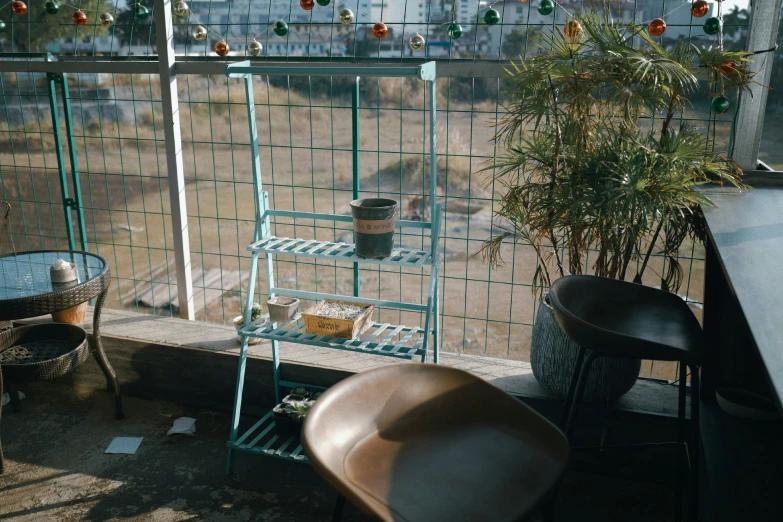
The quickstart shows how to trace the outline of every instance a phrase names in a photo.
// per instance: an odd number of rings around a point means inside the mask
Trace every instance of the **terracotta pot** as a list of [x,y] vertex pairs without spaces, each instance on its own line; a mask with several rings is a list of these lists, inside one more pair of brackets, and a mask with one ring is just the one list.
[[51,316],[54,322],[66,323],[76,325],[80,325],[85,321],[87,314],[88,303],[85,302],[78,305],[52,313]]

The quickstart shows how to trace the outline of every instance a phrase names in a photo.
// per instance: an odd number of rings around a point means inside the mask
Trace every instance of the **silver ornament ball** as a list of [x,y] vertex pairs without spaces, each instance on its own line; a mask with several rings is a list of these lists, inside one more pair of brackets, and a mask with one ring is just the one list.
[[253,39],[248,45],[248,53],[252,56],[260,56],[263,51],[263,47],[261,43]]
[[198,41],[203,41],[208,37],[208,32],[206,28],[202,25],[198,25],[193,28],[191,33],[194,39]]
[[114,18],[112,14],[108,12],[104,12],[106,13],[102,13],[99,17],[99,24],[105,28],[111,28],[114,22]]
[[354,12],[350,9],[346,8],[339,11],[339,20],[343,25],[347,25],[353,23],[354,19]]
[[173,12],[176,16],[183,17],[188,16],[190,10],[188,5],[184,0],[179,0],[173,4]]
[[417,34],[411,37],[409,41],[409,45],[410,49],[414,51],[418,51],[422,50],[425,46],[426,42],[424,37],[417,33]]

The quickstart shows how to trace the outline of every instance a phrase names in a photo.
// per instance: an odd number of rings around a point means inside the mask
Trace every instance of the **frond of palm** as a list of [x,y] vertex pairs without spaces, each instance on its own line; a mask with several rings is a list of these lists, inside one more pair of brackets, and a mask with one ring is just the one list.
[[[540,262],[532,279],[535,290],[550,282],[553,263],[560,274],[581,272],[588,247],[597,249],[592,268],[596,274],[624,279],[633,258],[643,260],[634,280],[640,280],[652,252],[668,257],[668,268],[660,284],[674,290],[683,279],[676,252],[686,237],[704,238],[704,225],[700,207],[713,204],[699,188],[706,183],[729,183],[741,189],[740,172],[734,162],[711,149],[701,130],[685,125],[673,128],[674,115],[688,104],[688,96],[698,91],[698,71],[716,72],[723,68],[721,88],[746,86],[747,54],[698,49],[681,40],[670,51],[659,46],[641,26],[614,24],[609,18],[590,13],[578,17],[585,31],[577,41],[557,31],[538,40],[544,52],[507,68],[508,100],[494,137],[504,150],[482,170],[489,174],[488,183],[498,183],[503,193],[496,214],[496,225],[503,232],[486,243],[482,252],[488,261],[500,264],[504,241],[523,240],[534,248]],[[665,115],[660,125],[642,119]],[[727,61],[736,64],[737,73],[725,68]]]

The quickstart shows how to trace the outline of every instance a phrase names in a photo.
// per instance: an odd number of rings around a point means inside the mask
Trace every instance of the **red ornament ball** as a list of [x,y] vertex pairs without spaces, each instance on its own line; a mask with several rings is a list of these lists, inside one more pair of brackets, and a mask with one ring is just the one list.
[[303,9],[308,11],[313,9],[315,4],[314,0],[300,0],[300,5]]
[[224,41],[220,41],[215,44],[214,50],[216,54],[222,57],[223,57],[227,56],[230,50],[230,48],[226,42]]
[[86,24],[87,20],[87,16],[84,12],[80,11],[77,11],[73,13],[72,18],[73,23],[77,25],[78,26],[82,26]]
[[722,75],[729,77],[733,76],[737,74],[737,64],[732,61],[727,61],[719,66],[719,70]]
[[575,38],[581,33],[582,29],[580,22],[576,20],[570,20],[565,24],[564,33],[566,37],[571,38]]
[[27,13],[28,9],[27,5],[23,1],[17,0],[12,3],[12,12],[17,15],[23,15]]
[[707,0],[697,0],[693,2],[691,12],[694,17],[703,17],[707,15],[709,11],[709,6]]
[[665,32],[666,28],[666,23],[662,18],[657,18],[650,21],[648,27],[648,31],[651,36],[660,36]]
[[379,22],[374,25],[372,30],[375,37],[379,39],[383,39],[388,33],[388,29],[385,23]]

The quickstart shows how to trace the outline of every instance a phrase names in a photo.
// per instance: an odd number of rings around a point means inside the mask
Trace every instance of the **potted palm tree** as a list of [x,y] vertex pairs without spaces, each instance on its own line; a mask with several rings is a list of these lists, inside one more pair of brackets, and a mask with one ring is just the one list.
[[[534,294],[541,299],[532,337],[531,360],[534,374],[545,389],[558,395],[565,395],[578,348],[559,329],[546,302],[545,290],[556,277],[590,272],[600,276],[641,282],[653,256],[665,256],[666,270],[660,274],[660,287],[675,292],[683,280],[677,253],[685,239],[704,240],[705,226],[700,207],[713,204],[698,188],[711,181],[742,187],[740,170],[731,159],[714,150],[704,132],[678,120],[691,95],[706,91],[706,97],[721,97],[730,89],[741,91],[749,87],[748,53],[697,48],[681,40],[671,49],[662,48],[643,28],[630,24],[619,25],[600,15],[586,14],[569,21],[565,30],[541,36],[541,53],[513,64],[507,71],[509,91],[504,114],[498,121],[495,139],[502,151],[484,170],[492,173],[489,182],[499,182],[504,188],[496,216],[501,231],[485,243],[482,250],[485,260],[500,265],[502,243],[511,239],[526,242],[537,252],[538,264],[533,279]],[[641,361],[603,360],[591,375],[584,394],[587,399],[613,399],[628,391],[638,377]]]

